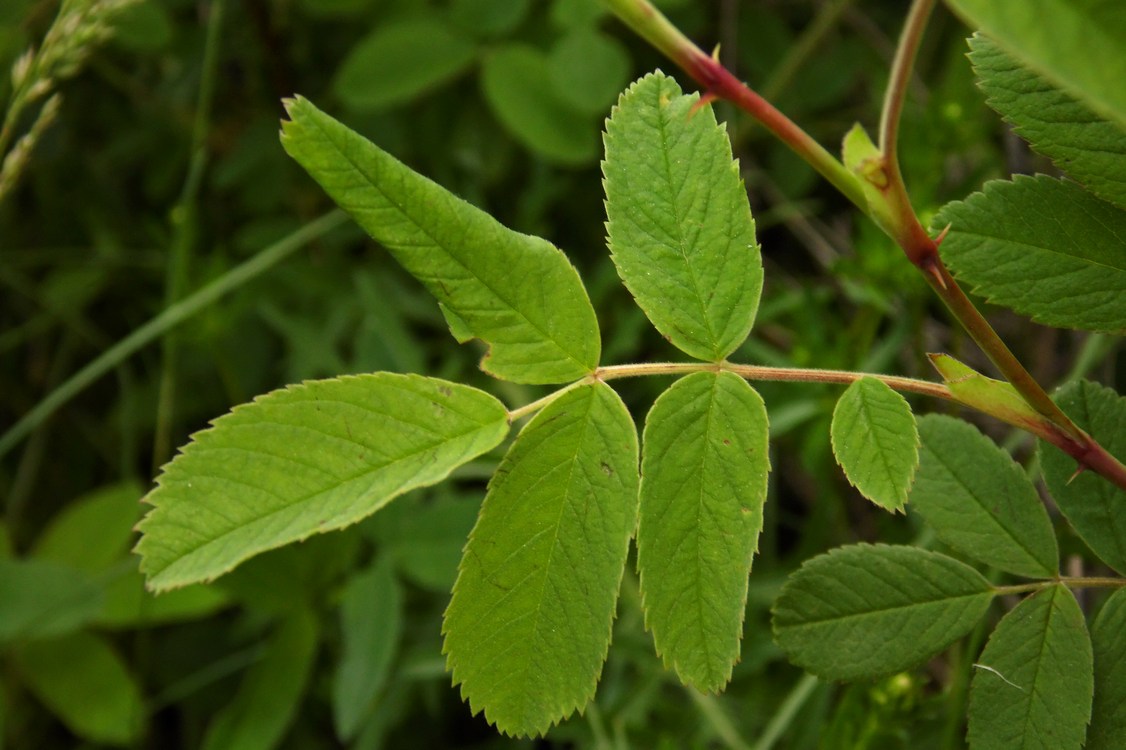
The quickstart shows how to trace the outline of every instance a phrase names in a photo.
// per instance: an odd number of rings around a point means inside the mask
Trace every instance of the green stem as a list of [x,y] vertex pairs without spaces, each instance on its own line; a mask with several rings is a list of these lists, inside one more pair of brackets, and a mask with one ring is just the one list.
[[181,323],[195,315],[229,293],[237,289],[311,242],[343,224],[347,216],[342,211],[334,210],[297,230],[212,282],[169,307],[81,369],[49,394],[0,437],[0,457],[4,456],[23,440],[29,433],[61,407],[111,369],[143,347],[162,336]]
[[673,25],[647,0],[604,0],[608,7],[634,31],[666,55],[702,86],[708,96],[730,101],[751,115],[821,174],[866,215],[869,211],[867,200],[857,179],[841,162],[797,125],[762,97],[736,78],[714,58],[705,53]]
[[1126,587],[1126,578],[1108,577],[1077,577],[1061,576],[1054,579],[1007,586],[996,586],[992,588],[996,595],[1007,595],[1028,593],[1042,590],[1060,584],[1072,589],[1095,588],[1121,588]]
[[770,750],[792,723],[797,713],[813,693],[819,682],[815,676],[806,673],[794,687],[778,709],[754,746],[752,750]]
[[[196,241],[197,200],[208,160],[206,142],[210,126],[212,103],[218,75],[221,24],[225,0],[213,0],[209,8],[201,79],[191,140],[189,166],[179,199],[171,212],[173,233],[165,287],[165,307],[169,307],[184,296],[187,290],[192,252]],[[153,467],[157,469],[171,456],[174,425],[178,361],[178,343],[173,335],[162,340],[162,360],[153,448]]]
[[713,696],[703,694],[690,686],[685,686],[685,690],[696,705],[701,715],[724,746],[733,750],[751,750],[750,746],[744,741],[734,725]]

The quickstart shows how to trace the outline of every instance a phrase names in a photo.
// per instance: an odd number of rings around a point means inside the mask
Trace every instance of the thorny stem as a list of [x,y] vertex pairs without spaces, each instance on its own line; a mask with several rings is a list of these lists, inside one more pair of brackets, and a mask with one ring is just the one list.
[[[892,237],[969,334],[1029,405],[1045,418],[1049,440],[1077,461],[1081,468],[1092,469],[1126,491],[1126,467],[1069,419],[1021,364],[953,279],[938,254],[938,242],[927,233],[910,203],[896,154],[900,115],[917,51],[935,0],[913,0],[892,67],[880,125],[879,144],[882,161],[878,187],[885,205],[881,227]],[[871,218],[875,213],[858,178],[780,111],[737,79],[716,60],[702,52],[646,0],[604,0],[628,26],[679,65],[703,87],[708,97],[728,100],[745,110],[829,180],[841,193]]]

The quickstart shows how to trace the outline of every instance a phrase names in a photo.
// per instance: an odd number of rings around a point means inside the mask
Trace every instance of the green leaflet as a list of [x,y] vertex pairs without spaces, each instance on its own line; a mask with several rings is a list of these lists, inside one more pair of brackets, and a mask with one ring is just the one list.
[[467,386],[422,376],[379,373],[303,383],[273,392],[235,409],[198,434],[163,471],[146,500],[155,507],[138,526],[144,535],[137,546],[151,589],[162,590],[215,578],[254,554],[357,522],[405,491],[441,481],[452,469],[495,447],[508,432],[507,410],[491,395]]
[[927,415],[918,420],[921,443],[920,467],[910,494],[911,507],[919,512],[935,530],[939,539],[961,553],[1002,570],[1031,578],[1051,578],[1058,573],[1058,548],[1051,522],[1034,486],[1020,466],[1002,449],[966,421],[942,415]]
[[474,713],[483,710],[487,719],[509,735],[537,735],[586,704],[593,694],[608,649],[620,582],[637,517],[639,475],[636,428],[623,403],[606,384],[594,383],[572,388],[543,409],[518,435],[494,477],[462,559],[459,575],[443,626],[448,665]]
[[144,726],[145,710],[140,689],[121,658],[102,638],[88,633],[75,633],[61,638],[32,641],[19,647],[13,654],[27,686],[70,730],[83,739],[99,745],[133,746],[140,741]]
[[905,399],[880,380],[865,376],[851,384],[838,401],[833,413],[830,432],[833,452],[851,484],[869,500],[890,511],[902,510],[919,461],[918,450],[919,438],[914,417]]
[[946,204],[933,221],[935,228],[952,227],[941,247],[942,255],[960,278],[965,280],[990,301],[1008,307],[1046,325],[1101,331],[1119,331],[1126,328],[1126,212],[1091,195],[1078,185],[1042,175],[1034,177],[1015,175],[1013,182],[993,181],[965,200]]
[[438,299],[456,338],[463,342],[475,336],[490,346],[481,368],[496,377],[524,383],[563,383],[585,376],[599,364],[600,341],[596,317],[577,272],[560,251],[545,240],[508,230],[493,218],[416,173],[356,133],[320,111],[303,98],[286,102],[291,120],[283,124],[282,145],[370,235],[385,245],[403,266]]
[[216,716],[209,726],[202,746],[203,750],[270,750],[279,744],[293,720],[312,671],[318,643],[317,623],[313,612],[300,608],[283,621],[266,644],[264,656],[245,672],[237,692]]
[[1126,57],[1121,53],[1126,47],[1126,8],[1117,0],[1021,0],[1017,2],[998,2],[994,0],[948,0],[948,5],[963,17],[971,27],[979,28],[1000,42],[1003,47],[1026,64],[1103,115],[1126,125]]
[[718,126],[710,107],[698,107],[698,95],[683,96],[675,81],[658,72],[640,79],[623,94],[608,121],[605,136],[606,157],[603,166],[609,240],[613,260],[625,284],[656,328],[678,348],[699,360],[718,361],[727,357],[743,342],[752,327],[762,287],[763,271],[747,196],[724,129]]
[[1085,750],[1119,750],[1122,740],[1126,735],[1126,590],[1119,589],[1104,604],[1091,629],[1091,636],[1094,664],[1094,697],[1090,725],[1087,732]]
[[0,643],[31,638],[48,638],[76,631],[98,616],[104,604],[103,588],[92,573],[51,561],[35,560],[12,560],[0,559]]
[[592,27],[579,27],[568,32],[553,46],[549,58],[550,80],[558,97],[580,112],[602,116],[616,99],[619,93],[628,83],[631,65],[629,54],[622,43]]
[[496,117],[514,137],[535,152],[561,164],[576,165],[592,162],[597,156],[597,129],[593,118],[572,108],[550,83],[552,71],[548,57],[536,47],[519,43],[509,43],[492,49],[484,59],[481,74],[482,93]]
[[370,34],[355,45],[336,73],[333,90],[347,106],[358,111],[377,110],[406,102],[454,78],[471,65],[478,52],[474,44],[437,19],[414,18],[380,24]]
[[1106,120],[1080,101],[1056,87],[1042,76],[1025,67],[990,38],[976,34],[968,41],[972,50],[970,58],[989,105],[1013,125],[1016,132],[1030,142],[1033,148],[1051,158],[1058,167],[1082,183],[1100,198],[1126,209],[1126,125]]
[[730,373],[699,372],[682,378],[658,398],[647,417],[643,440],[641,498],[637,539],[638,563],[646,622],[665,665],[675,668],[681,679],[704,691],[719,691],[727,682],[739,655],[750,568],[761,528],[769,467],[767,414],[761,398],[742,378]]
[[[1076,462],[1057,448],[1041,441],[1040,448],[1041,465],[1046,483],[1061,511],[1078,534],[1102,560],[1119,572],[1126,574],[1126,493],[1089,470],[1072,479],[1076,469]],[[1058,404],[1079,426],[1090,434],[1109,452],[1120,459],[1126,456],[1126,399],[1110,389],[1088,381],[1077,381],[1061,388],[1055,397]]]
[[343,646],[332,684],[332,700],[334,724],[338,738],[343,741],[353,740],[362,728],[388,678],[403,629],[403,594],[389,558],[383,557],[377,563],[353,577],[346,587],[342,596],[340,614]]
[[972,629],[987,610],[994,594],[989,584],[977,571],[947,556],[912,547],[862,544],[842,547],[809,560],[789,577],[774,605],[773,624],[776,641],[795,664],[822,678],[845,680],[888,675],[913,666],[938,653]]
[[1078,750],[1082,746],[1092,703],[1092,649],[1082,612],[1070,591],[1062,585],[1055,585],[1024,600],[1001,620],[974,667],[968,710],[968,742],[974,750],[1003,750],[1016,747],[1028,750]]
[[[133,529],[142,512],[139,499],[145,492],[136,481],[126,481],[96,490],[65,507],[39,536],[31,554],[38,559],[49,559],[81,569],[93,571],[104,570],[127,555],[133,536]],[[90,529],[98,529],[98,534],[91,534]]]

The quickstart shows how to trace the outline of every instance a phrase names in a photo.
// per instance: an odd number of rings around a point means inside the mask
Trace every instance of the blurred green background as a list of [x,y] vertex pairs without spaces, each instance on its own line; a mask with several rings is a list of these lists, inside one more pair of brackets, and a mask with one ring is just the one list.
[[[972,643],[917,672],[852,686],[820,684],[786,664],[768,635],[769,606],[785,574],[813,554],[851,540],[913,541],[924,532],[913,517],[890,517],[860,500],[832,463],[827,427],[838,388],[760,383],[772,419],[772,488],[747,610],[742,660],[723,696],[696,695],[662,669],[643,626],[634,576],[628,571],[608,663],[595,702],[540,741],[501,738],[463,704],[444,670],[439,627],[460,552],[497,456],[469,465],[439,488],[406,496],[359,526],[260,556],[214,584],[153,598],[146,594],[129,549],[152,475],[192,433],[241,401],[303,379],[379,370],[422,373],[484,386],[515,407],[542,395],[536,388],[491,382],[475,368],[480,348],[454,344],[432,299],[350,222],[314,223],[333,206],[278,146],[282,98],[300,93],[418,170],[521,231],[544,235],[566,251],[581,271],[603,323],[605,364],[678,358],[632,303],[607,258],[599,167],[601,123],[627,83],[664,62],[590,0],[142,0],[101,21],[105,38],[66,37],[74,64],[50,82],[62,97],[11,188],[0,194],[0,430],[10,438],[0,459],[0,735],[6,747],[265,748],[958,748]],[[766,289],[755,332],[733,360],[762,364],[868,370],[932,378],[924,352],[943,350],[980,362],[894,246],[765,132],[721,103],[750,193],[766,264]],[[833,150],[854,121],[873,128],[905,4],[888,0],[665,0],[670,18],[747,80]],[[939,8],[923,47],[901,137],[906,178],[922,216],[1010,171],[1046,170],[985,109],[964,56],[966,30]],[[1103,344],[1000,317],[996,323],[1039,378],[1055,383],[1075,359],[1107,376],[1114,363]],[[60,9],[56,0],[4,0],[0,7],[0,71],[40,44]],[[195,313],[132,352],[106,352],[170,305],[186,299]],[[25,419],[68,379],[101,356],[109,366],[44,419]],[[666,379],[625,382],[620,389],[639,423]],[[8,118],[15,137],[33,127],[42,98]],[[232,291],[207,305],[192,295],[215,282]],[[5,74],[0,95],[11,115],[14,86]],[[98,0],[68,0],[67,13],[97,7]],[[248,261],[263,267],[245,281],[235,270]]]

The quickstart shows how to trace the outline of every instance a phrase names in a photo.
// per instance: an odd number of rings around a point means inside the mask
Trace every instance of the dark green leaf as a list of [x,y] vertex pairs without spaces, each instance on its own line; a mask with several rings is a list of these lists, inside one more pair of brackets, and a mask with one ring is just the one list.
[[1017,2],[998,2],[994,0],[948,0],[948,4],[974,27],[978,27],[999,41],[1006,50],[1059,86],[1085,101],[1094,109],[1126,126],[1126,88],[1121,84],[1126,78],[1126,57],[1121,53],[1126,47],[1126,6],[1116,0],[1021,0]]
[[911,507],[919,512],[935,530],[940,540],[964,554],[994,567],[1022,576],[1049,578],[1058,573],[1058,549],[1051,522],[1035,488],[1023,470],[1007,453],[965,421],[942,415],[927,415],[918,420],[921,443],[920,467],[910,494]]
[[500,2],[493,0],[452,0],[449,9],[450,18],[456,24],[477,35],[488,37],[510,32],[524,20],[531,6],[531,0],[507,0]]
[[1016,132],[1029,141],[1035,149],[1051,158],[1059,168],[1082,183],[1100,198],[1126,209],[1126,125],[1104,119],[1083,103],[1058,88],[1042,76],[1023,66],[990,38],[978,34],[970,39],[971,59],[990,106],[1012,123]]
[[1094,697],[1090,725],[1087,732],[1085,750],[1118,750],[1126,733],[1126,590],[1119,589],[1104,604],[1091,629],[1091,636],[1094,664]]
[[754,322],[764,275],[747,196],[724,129],[718,126],[709,106],[696,110],[698,95],[684,96],[674,80],[656,72],[631,85],[614,109],[605,134],[606,157],[603,166],[610,248],[620,276],[657,329],[681,350],[701,360],[718,361],[728,356],[744,341]]
[[974,750],[1000,750],[1011,748],[1054,750],[1079,750],[1083,743],[1092,703],[1092,649],[1083,615],[1071,592],[1061,585],[1055,585],[1024,600],[1001,620],[975,666],[968,709],[968,742]]
[[919,438],[914,417],[905,399],[880,380],[866,376],[851,384],[838,401],[833,413],[831,428],[832,449],[848,480],[868,499],[887,510],[895,511],[903,509],[919,461],[918,452]]
[[476,46],[438,20],[422,18],[393,21],[380,24],[353,48],[338,70],[333,83],[334,91],[347,106],[359,111],[381,109],[408,101],[456,77],[470,65],[476,56]]
[[630,62],[628,53],[620,42],[592,28],[579,27],[569,32],[554,45],[549,56],[551,81],[559,98],[579,111],[596,115],[605,114],[629,80]]
[[345,589],[341,604],[341,629],[343,648],[333,682],[333,714],[338,739],[351,741],[361,729],[388,677],[403,629],[403,596],[389,559],[384,558],[369,569],[353,577]]
[[761,398],[742,378],[730,373],[697,372],[678,381],[657,399],[647,418],[643,440],[641,502],[637,541],[639,569],[646,625],[652,631],[657,650],[667,666],[675,668],[681,679],[704,691],[719,691],[727,682],[739,655],[750,568],[761,530],[769,467],[767,414]]
[[22,645],[14,655],[28,687],[76,735],[92,743],[129,746],[139,741],[144,724],[145,712],[140,689],[120,657],[103,639],[88,633],[77,633],[59,638],[36,641]]
[[103,605],[103,591],[89,573],[54,562],[33,560],[21,561],[0,559],[0,642],[22,638],[46,638],[73,632],[97,616]]
[[569,166],[592,162],[597,156],[597,131],[592,118],[576,110],[557,94],[555,87],[551,85],[551,66],[546,55],[533,47],[516,42],[491,50],[483,62],[481,83],[484,95],[494,114],[507,130],[528,148],[549,159]]
[[493,396],[467,386],[419,376],[380,373],[307,383],[272,392],[216,420],[213,428],[200,432],[164,470],[148,500],[155,507],[140,524],[143,536],[137,547],[151,589],[160,590],[212,579],[257,553],[355,523],[407,490],[440,482],[454,468],[495,447],[508,432],[507,411]]
[[140,500],[145,491],[135,482],[130,481],[103,488],[73,502],[54,518],[37,540],[32,553],[37,558],[51,560],[85,570],[98,571],[106,568],[127,554],[133,537],[134,527],[142,512]]
[[492,480],[477,523],[468,542],[443,628],[449,668],[474,712],[482,711],[503,732],[513,735],[539,734],[587,703],[592,696],[610,643],[611,627],[629,543],[636,524],[638,501],[638,449],[635,425],[618,396],[603,383],[578,386],[554,400],[521,431]]
[[[1078,534],[1102,560],[1121,573],[1126,573],[1126,493],[1100,476],[1088,471],[1075,476],[1076,462],[1057,448],[1041,441],[1040,449],[1041,463],[1045,480],[1059,508]],[[1061,388],[1055,397],[1057,402],[1076,424],[1094,437],[1107,451],[1121,459],[1126,458],[1126,400],[1112,390],[1088,381],[1078,381]]]
[[316,621],[311,612],[298,610],[282,623],[266,645],[263,656],[246,671],[235,697],[225,705],[209,726],[202,746],[204,750],[266,750],[278,746],[295,717],[313,666],[318,640]]
[[440,302],[455,335],[462,342],[475,335],[491,347],[481,367],[496,377],[527,383],[562,383],[583,377],[597,366],[601,347],[597,321],[579,276],[563,254],[545,240],[511,231],[489,216],[403,165],[365,139],[299,98],[287,104],[291,121],[284,123],[283,146],[367,232],[381,242]]
[[1041,175],[1034,177],[1016,175],[1013,182],[995,181],[987,183],[982,192],[943,207],[932,223],[938,228],[951,227],[940,251],[958,277],[970,283],[976,292],[990,300],[1048,325],[1100,331],[1118,331],[1126,328],[1126,212],[1094,197],[1077,184]]
[[787,581],[774,606],[773,624],[776,641],[795,664],[822,678],[845,680],[887,675],[912,667],[941,651],[971,630],[987,610],[994,594],[988,582],[973,569],[949,557],[912,547],[861,544],[839,548],[805,562]]

